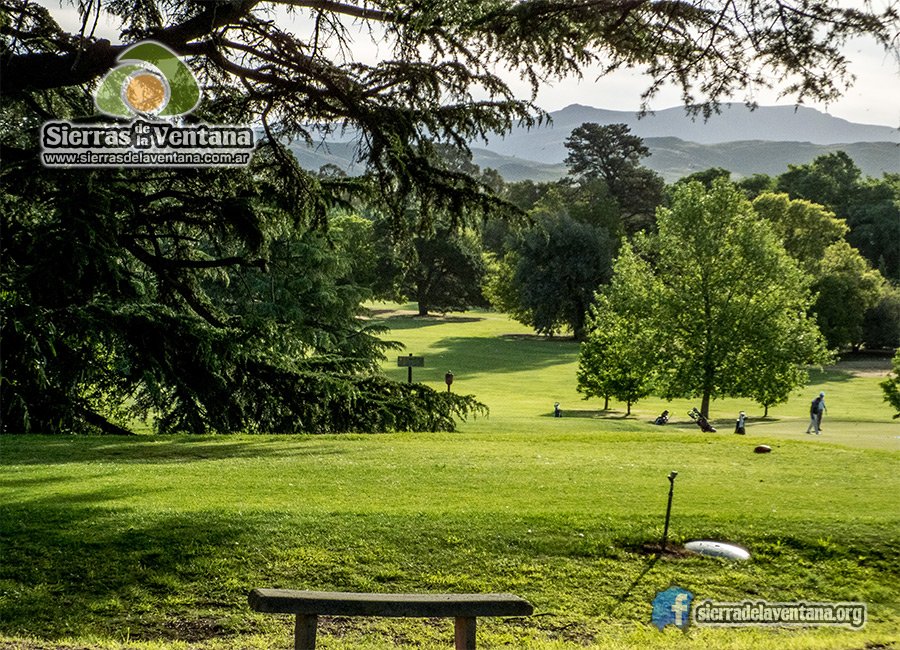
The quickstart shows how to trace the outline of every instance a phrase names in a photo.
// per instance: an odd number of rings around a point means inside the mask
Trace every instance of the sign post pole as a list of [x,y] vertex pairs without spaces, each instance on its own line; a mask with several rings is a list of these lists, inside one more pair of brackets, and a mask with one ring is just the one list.
[[412,383],[412,367],[425,367],[425,357],[418,357],[414,356],[410,353],[408,356],[402,357],[404,356],[398,357],[397,362],[398,367],[406,367],[408,371],[407,377],[408,383]]

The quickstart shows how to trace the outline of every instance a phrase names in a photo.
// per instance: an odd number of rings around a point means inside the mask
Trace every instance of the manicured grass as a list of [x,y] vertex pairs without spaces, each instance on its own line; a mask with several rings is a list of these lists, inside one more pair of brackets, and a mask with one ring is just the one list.
[[[406,369],[396,367],[396,356],[410,353],[426,356],[426,368],[414,368],[414,379],[445,391],[444,374],[450,369],[454,374],[453,391],[474,394],[491,408],[490,417],[465,424],[461,429],[489,433],[543,431],[543,425],[554,427],[553,431],[588,432],[603,430],[632,431],[641,430],[666,408],[672,413],[672,426],[689,432],[698,430],[686,413],[694,406],[699,407],[699,399],[667,401],[651,397],[632,406],[632,417],[625,419],[625,405],[611,401],[609,413],[602,413],[603,400],[584,400],[576,390],[578,343],[570,339],[550,339],[533,335],[531,330],[499,313],[479,312],[421,319],[410,315],[412,305],[399,306],[406,311],[393,311],[394,305],[379,305],[385,312],[381,319],[392,328],[388,338],[400,341],[406,346],[385,363],[385,372],[398,380],[406,380]],[[890,368],[889,357],[878,359],[864,358],[825,369],[811,369],[809,387],[795,392],[789,403],[770,408],[768,418],[763,419],[763,408],[748,400],[721,400],[712,402],[710,420],[723,431],[732,431],[739,411],[744,410],[750,418],[749,434],[784,439],[799,439],[807,428],[809,403],[820,391],[825,391],[828,411],[823,424],[825,434],[820,440],[900,451],[900,428],[892,418],[891,408],[881,399],[882,392],[878,385]],[[564,418],[551,424],[534,418],[551,418],[556,401],[561,402]]]
[[[581,402],[574,389],[575,343],[536,339],[501,315],[478,313],[455,319],[389,318],[393,337],[428,359],[414,376],[440,387],[447,369],[455,372],[454,390],[475,394],[492,408],[490,416],[466,423],[458,433],[331,436],[260,436],[99,438],[18,436],[0,438],[3,498],[0,508],[0,648],[288,648],[290,617],[254,614],[245,603],[253,586],[394,592],[509,591],[532,600],[537,615],[527,619],[483,619],[478,627],[482,647],[573,648],[887,648],[900,634],[900,538],[898,425],[873,388],[878,380],[833,368],[765,422],[754,420],[746,438],[729,433],[738,409],[759,415],[754,405],[721,401],[712,408],[722,432],[702,435],[686,416],[689,403],[640,402],[633,418],[596,412],[603,405]],[[870,624],[863,630],[696,629],[660,632],[650,625],[651,599],[673,584],[717,600],[859,600],[869,603]],[[321,648],[449,648],[452,621],[331,619],[323,622]],[[654,557],[641,549],[661,536],[670,469],[679,470],[670,538],[678,543],[697,538],[729,539],[749,547],[754,559],[740,564],[700,557]],[[807,396],[823,387],[829,395],[824,436],[804,436]],[[653,427],[648,421],[666,406],[678,417],[675,426]],[[775,448],[769,456],[751,453],[761,441]],[[553,401],[562,402],[564,418],[551,418]],[[405,377],[392,358],[386,372]]]

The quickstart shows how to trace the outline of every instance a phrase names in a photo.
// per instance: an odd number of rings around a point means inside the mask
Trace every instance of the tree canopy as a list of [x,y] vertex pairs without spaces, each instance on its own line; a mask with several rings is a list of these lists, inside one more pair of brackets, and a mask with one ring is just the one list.
[[843,150],[818,157],[808,165],[793,165],[777,179],[777,189],[788,194],[794,199],[804,199],[823,205],[845,221],[849,229],[847,240],[882,274],[896,283],[900,281],[900,249],[895,244],[900,238],[900,174],[887,174],[881,179],[863,179],[861,171]]
[[630,245],[624,245],[616,261],[611,282],[600,292],[590,311],[587,327],[589,334],[580,347],[577,389],[588,399],[592,397],[603,397],[607,409],[609,396],[626,403],[626,415],[630,414],[632,404],[651,393],[658,376],[658,361],[660,342],[651,320],[647,316],[654,307],[653,301],[658,287],[652,281],[652,273],[647,262],[636,255]]
[[500,262],[486,291],[493,305],[508,312],[521,322],[534,327],[541,334],[552,335],[568,328],[578,340],[584,336],[588,312],[597,289],[609,279],[613,245],[605,229],[576,221],[564,212],[556,212],[546,205],[534,211],[535,218],[539,220],[536,226],[524,232],[511,246],[511,250]]
[[[770,226],[756,215],[749,202],[737,188],[721,178],[708,191],[697,181],[677,187],[671,208],[658,209],[658,233],[636,239],[636,249],[645,262],[616,265],[629,271],[621,278],[613,278],[612,286],[623,284],[622,294],[643,297],[643,327],[652,334],[657,348],[647,355],[657,359],[656,390],[668,397],[700,397],[703,416],[708,416],[711,398],[746,395],[767,407],[783,401],[804,378],[800,364],[822,362],[828,358],[821,335],[806,312],[811,299],[810,278],[787,253]],[[609,303],[621,319],[627,314],[627,303]],[[622,255],[630,259],[630,245],[626,243]]]

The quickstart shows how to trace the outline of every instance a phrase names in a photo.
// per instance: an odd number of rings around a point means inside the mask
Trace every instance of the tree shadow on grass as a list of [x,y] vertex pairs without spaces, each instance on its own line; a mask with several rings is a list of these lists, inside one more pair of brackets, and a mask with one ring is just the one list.
[[410,330],[423,328],[438,325],[472,323],[486,320],[482,317],[462,316],[439,316],[431,315],[427,316],[409,315],[397,315],[386,318],[377,318],[373,320],[376,324],[386,326],[390,331],[401,330]]
[[[196,437],[142,436],[119,438],[92,436],[5,436],[3,442],[3,453],[0,459],[0,467],[20,465],[49,465],[100,461],[120,463],[183,463],[241,458],[274,458],[324,456],[344,453],[339,446],[319,441],[307,436],[292,437],[288,440],[244,439],[237,441],[219,437],[200,436]],[[40,447],[39,453],[34,451],[36,444]]]
[[478,337],[448,337],[441,339],[432,345],[438,351],[433,356],[439,358],[443,364],[451,363],[455,373],[457,368],[472,373],[501,373],[533,370],[572,363],[577,359],[578,345],[570,342],[550,345],[543,341],[523,341],[504,336],[490,338]]
[[[225,587],[227,577],[216,564],[232,564],[223,548],[235,549],[237,555],[245,556],[248,543],[247,521],[230,519],[215,513],[186,513],[173,516],[159,513],[139,513],[110,509],[111,504],[127,501],[128,494],[118,489],[105,489],[61,499],[50,497],[14,504],[4,504],[0,510],[0,529],[3,539],[3,561],[0,565],[0,634],[55,639],[73,635],[121,638],[127,629],[132,640],[158,639],[196,641],[220,636],[228,630],[214,622],[225,613],[244,609],[247,588]],[[171,602],[180,602],[181,615],[172,615]]]
[[846,369],[835,366],[831,366],[823,369],[814,368],[808,369],[809,375],[809,380],[807,384],[807,390],[812,391],[815,385],[825,383],[840,383],[852,381],[856,379],[856,375]]
[[[641,421],[635,414],[627,415],[623,412],[612,410],[571,409],[567,408],[562,410],[562,418],[569,418],[599,419],[606,420],[622,420],[629,419],[635,421]],[[546,414],[542,414],[542,417],[553,417],[553,411]]]

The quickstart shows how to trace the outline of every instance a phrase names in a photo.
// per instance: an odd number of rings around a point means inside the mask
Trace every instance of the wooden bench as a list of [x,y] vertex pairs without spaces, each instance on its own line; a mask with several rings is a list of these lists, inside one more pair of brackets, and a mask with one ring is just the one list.
[[316,644],[317,620],[318,615],[345,616],[417,617],[451,617],[455,619],[455,650],[474,650],[476,646],[476,616],[525,616],[533,614],[533,607],[528,601],[510,594],[383,594],[304,591],[273,589],[254,589],[249,596],[249,604],[257,612],[296,614],[294,650],[314,650]]

